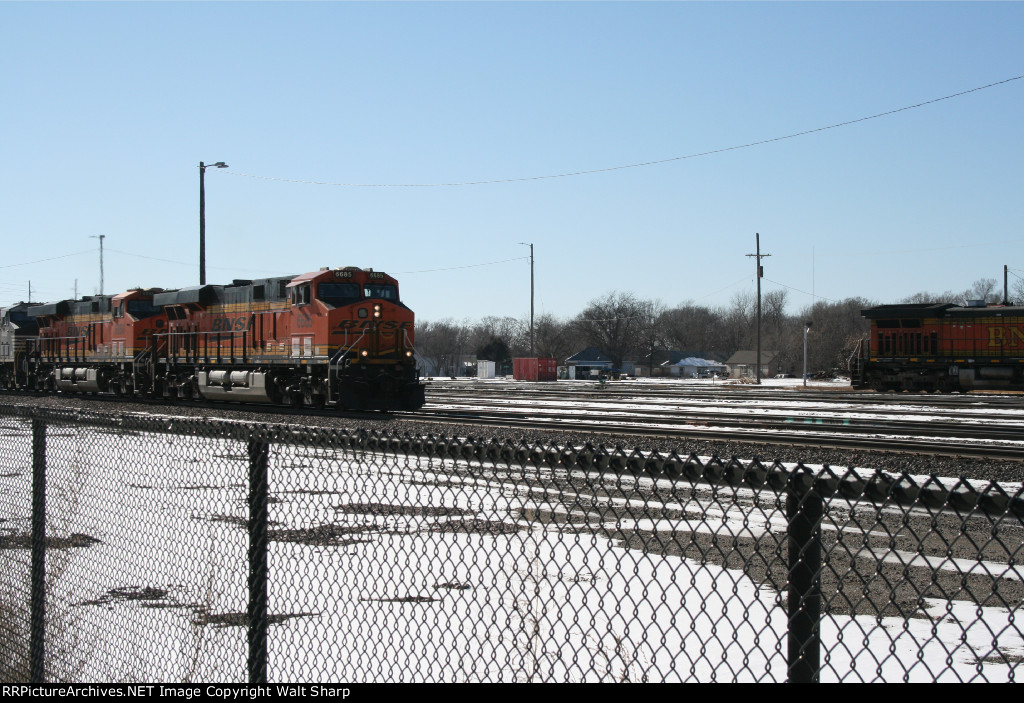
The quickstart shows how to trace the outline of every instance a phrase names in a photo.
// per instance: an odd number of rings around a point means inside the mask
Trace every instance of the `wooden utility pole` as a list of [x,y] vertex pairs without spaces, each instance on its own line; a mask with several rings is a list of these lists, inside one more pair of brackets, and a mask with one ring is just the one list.
[[756,233],[756,253],[745,255],[749,257],[756,257],[757,299],[756,318],[757,316],[757,343],[755,380],[758,385],[761,381],[761,285],[760,281],[763,276],[763,268],[761,265],[761,259],[771,256],[768,254],[760,254],[759,233]]

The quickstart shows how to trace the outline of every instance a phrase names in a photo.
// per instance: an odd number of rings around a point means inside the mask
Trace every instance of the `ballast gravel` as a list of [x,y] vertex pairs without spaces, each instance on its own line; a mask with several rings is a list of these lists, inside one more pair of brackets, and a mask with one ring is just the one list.
[[923,456],[892,451],[855,451],[728,440],[650,438],[609,434],[579,433],[566,430],[526,431],[507,428],[431,422],[414,418],[358,419],[340,416],[307,416],[252,410],[237,406],[204,407],[183,405],[161,405],[61,396],[32,397],[0,396],[0,403],[10,405],[32,404],[44,407],[111,413],[145,413],[178,416],[215,418],[243,422],[315,426],[353,431],[373,431],[403,435],[429,435],[478,440],[564,446],[603,445],[610,450],[620,446],[628,453],[635,449],[645,452],[654,451],[664,454],[674,452],[683,457],[693,454],[702,457],[716,456],[723,459],[758,460],[765,464],[776,462],[827,465],[836,470],[850,468],[875,469],[898,474],[932,475],[1004,482],[1024,482],[1024,463],[944,456]]

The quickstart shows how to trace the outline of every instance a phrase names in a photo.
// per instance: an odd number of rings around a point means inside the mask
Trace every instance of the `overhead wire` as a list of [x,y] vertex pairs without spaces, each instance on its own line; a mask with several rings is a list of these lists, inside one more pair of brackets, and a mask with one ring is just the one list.
[[781,136],[679,156],[601,168],[535,176],[456,182],[418,183],[353,183],[306,180],[257,175],[231,170],[217,171],[228,175],[281,182],[338,187],[379,188],[414,188],[455,187],[512,183],[581,176],[657,165],[749,148],[810,135],[892,115],[948,100],[1009,83],[1024,78],[1022,74],[1013,77],[941,97],[875,114]]

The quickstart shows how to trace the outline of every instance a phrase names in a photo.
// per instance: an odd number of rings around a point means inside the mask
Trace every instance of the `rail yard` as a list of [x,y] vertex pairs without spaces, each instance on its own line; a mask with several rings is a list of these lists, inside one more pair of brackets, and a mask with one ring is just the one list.
[[1017,481],[1024,479],[1024,397],[1017,394],[936,395],[901,393],[851,392],[848,386],[722,386],[634,381],[603,384],[576,382],[536,384],[490,381],[431,381],[426,384],[426,406],[414,413],[366,413],[331,410],[180,401],[172,406],[153,407],[139,401],[93,396],[0,396],[0,403],[31,403],[144,413],[205,416],[273,423],[319,425],[365,431],[391,431],[410,435],[489,438],[517,443],[615,447],[687,455],[730,457],[874,468],[892,472],[962,476],[986,480]]

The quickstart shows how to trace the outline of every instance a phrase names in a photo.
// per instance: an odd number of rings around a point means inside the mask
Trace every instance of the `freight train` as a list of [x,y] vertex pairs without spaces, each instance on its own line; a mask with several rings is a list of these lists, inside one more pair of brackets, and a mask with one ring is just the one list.
[[982,301],[973,301],[964,306],[949,304],[916,304],[884,305],[862,310],[862,315],[870,320],[870,338],[861,341],[850,361],[851,382],[854,388],[870,388],[883,391],[967,392],[980,389],[1024,390],[1024,307],[1012,305],[987,305]]
[[122,293],[37,305],[23,303],[3,310],[0,331],[0,386],[72,393],[93,393],[344,408],[358,410],[418,410],[425,402],[414,354],[414,313],[400,301],[397,281],[383,272],[348,267],[258,280],[235,280],[229,285],[205,285],[174,290],[135,289]]

